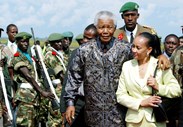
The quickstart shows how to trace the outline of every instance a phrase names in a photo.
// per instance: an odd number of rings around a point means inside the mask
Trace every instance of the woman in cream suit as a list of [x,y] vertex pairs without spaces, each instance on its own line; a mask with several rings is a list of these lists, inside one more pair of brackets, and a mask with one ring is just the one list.
[[125,120],[127,127],[166,127],[166,122],[158,123],[156,122],[154,116],[152,112],[154,107],[159,103],[161,103],[161,98],[158,96],[152,96],[152,87],[158,91],[158,95],[165,96],[172,98],[176,97],[181,96],[181,90],[179,85],[177,81],[173,75],[171,69],[168,69],[164,71],[158,69],[156,76],[156,80],[153,76],[154,71],[158,61],[159,60],[154,57],[158,56],[161,51],[157,49],[156,45],[159,40],[156,36],[149,34],[151,33],[144,32],[135,38],[133,43],[132,50],[134,57],[135,58],[124,63],[122,69],[123,70],[120,76],[118,88],[116,94],[118,103],[127,107],[128,108]]

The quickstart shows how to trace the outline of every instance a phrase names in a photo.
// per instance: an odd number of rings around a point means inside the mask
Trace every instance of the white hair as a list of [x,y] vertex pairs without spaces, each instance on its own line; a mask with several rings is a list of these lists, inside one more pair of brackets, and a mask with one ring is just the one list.
[[117,26],[117,22],[116,17],[112,12],[106,11],[101,11],[97,13],[94,20],[94,25],[97,26],[99,18],[100,19],[105,19],[103,20],[108,19],[109,19],[113,20],[115,27]]

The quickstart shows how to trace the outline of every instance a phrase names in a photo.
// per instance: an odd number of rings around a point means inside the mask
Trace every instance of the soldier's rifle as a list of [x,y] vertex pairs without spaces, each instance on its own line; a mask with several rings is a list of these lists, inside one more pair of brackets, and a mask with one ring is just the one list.
[[[13,119],[12,112],[10,106],[9,99],[8,101],[8,96],[5,84],[4,76],[3,71],[3,69],[0,65],[0,80],[2,87],[3,94],[5,102],[6,108],[7,108],[8,120],[9,121],[12,123]],[[0,52],[0,61],[1,59],[1,50]]]
[[36,57],[36,61],[38,68],[39,69],[42,76],[44,83],[44,87],[45,85],[46,89],[50,91],[54,94],[55,97],[56,98],[51,100],[53,110],[59,109],[60,105],[59,107],[59,100],[58,96],[57,96],[51,80],[47,70],[46,66],[44,62],[42,53],[41,52],[42,50],[40,46],[36,44],[36,41],[35,40],[33,28],[31,28],[32,36],[33,36],[35,53],[37,58]]

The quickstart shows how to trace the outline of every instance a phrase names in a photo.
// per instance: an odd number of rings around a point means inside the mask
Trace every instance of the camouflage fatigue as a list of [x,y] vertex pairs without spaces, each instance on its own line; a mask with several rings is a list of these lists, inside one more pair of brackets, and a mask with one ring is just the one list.
[[[2,117],[3,111],[2,104],[3,106],[3,93],[1,83],[0,85],[0,119]],[[1,45],[0,45],[0,50],[3,49],[1,48],[5,46]],[[3,58],[0,58],[0,61],[1,59]],[[0,56],[1,57],[3,56]],[[1,51],[0,51],[0,52],[1,52]]]
[[63,52],[65,53],[63,54],[65,59],[65,61],[69,62],[68,61],[68,60],[70,57],[72,53],[72,50],[69,49]]
[[30,62],[21,52],[18,52],[14,54],[14,56],[11,61],[10,65],[13,67],[14,71],[14,79],[18,84],[18,88],[15,94],[14,98],[15,102],[17,102],[18,105],[17,110],[17,117],[16,121],[17,125],[25,126],[30,127],[34,127],[34,119],[36,115],[34,107],[37,103],[37,92],[32,88],[22,88],[21,85],[23,83],[28,83],[28,82],[18,71],[20,67],[26,66],[30,72],[30,75],[35,78],[35,73],[34,68],[32,62],[34,61]]
[[[57,55],[53,52],[52,51],[52,50],[49,46],[46,50],[45,59],[45,63],[48,68],[53,68],[55,73],[56,74],[62,70],[64,70],[63,66],[57,57],[59,56]],[[63,60],[64,58],[63,62],[65,66],[67,66],[69,57],[71,55],[69,53],[67,54],[63,52],[60,53],[63,55]]]
[[13,96],[11,92],[13,88],[10,76],[8,70],[9,65],[10,67],[10,62],[14,54],[13,53],[9,47],[7,46],[5,46],[2,50],[2,54],[6,61],[4,66],[3,71],[4,76],[6,85],[7,93],[9,95],[12,97]]
[[[56,75],[60,73],[61,72],[65,73],[65,71],[62,64],[61,63],[58,58],[59,56],[54,53],[51,48],[49,48],[45,51],[47,52],[45,55],[45,60],[44,60],[47,67],[48,68],[52,68],[54,70],[54,74],[51,74],[50,76],[52,81],[56,79]],[[53,110],[51,106],[51,101],[49,104],[49,110],[48,121],[47,125],[50,127],[57,127],[61,126],[62,120],[61,122],[62,118],[61,120],[61,114],[59,109],[57,110]],[[57,83],[55,87],[55,91],[59,99],[61,95],[62,86],[61,83],[62,82],[58,83]],[[64,53],[63,55],[64,59],[64,65],[68,64],[67,63],[68,58],[67,57]]]
[[[6,87],[7,96],[11,97],[7,99],[9,99],[10,102],[12,100],[10,99],[13,95],[12,94],[13,87],[12,89],[13,86],[11,85],[13,85],[11,80],[10,77],[8,70],[9,64],[10,66],[10,61],[13,56],[13,51],[12,53],[9,47],[5,45],[1,45],[0,47],[1,51],[1,59],[5,60],[4,61],[3,71],[4,79]],[[4,127],[8,127],[13,124],[12,123],[12,122],[8,120],[8,115],[5,113],[1,114],[3,115],[3,125]],[[5,104],[4,95],[2,95],[2,98],[0,100],[2,100],[2,105],[3,107],[7,106]],[[11,102],[9,103],[10,105],[10,109],[12,110],[12,114],[13,112]]]
[[35,106],[29,103],[20,102],[17,108],[18,108],[17,113],[17,121],[16,119],[17,125],[19,125],[29,127],[35,127],[34,118],[36,114],[36,112],[34,107]]
[[46,123],[48,120],[47,116],[48,117],[49,102],[49,99],[44,97],[40,96],[38,101],[39,101],[38,105],[36,107],[37,112],[36,116],[36,120],[40,122]]
[[[182,83],[183,79],[181,78],[183,78],[181,74],[179,73],[179,69],[182,68],[183,68],[183,46],[181,46],[177,48],[172,55],[170,59],[170,60],[172,64],[173,73],[176,78],[178,81],[182,89],[183,89],[183,84]],[[182,58],[181,56],[182,54]]]

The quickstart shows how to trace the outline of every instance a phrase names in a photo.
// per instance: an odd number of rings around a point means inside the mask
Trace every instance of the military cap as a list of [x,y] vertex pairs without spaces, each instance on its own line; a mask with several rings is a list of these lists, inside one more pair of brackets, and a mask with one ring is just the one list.
[[76,36],[75,40],[82,40],[83,38],[83,34],[80,34]]
[[32,35],[26,32],[18,32],[20,33],[16,34],[15,38],[16,40],[23,39],[29,39],[33,36]]
[[139,6],[137,3],[133,2],[128,2],[124,4],[121,8],[119,12],[122,13],[126,11],[129,11],[138,10]]
[[53,33],[49,35],[48,40],[50,42],[60,40],[64,38],[64,36],[62,34],[58,33]]
[[62,35],[65,37],[73,37],[74,36],[72,32],[68,31],[67,32],[63,32]]

